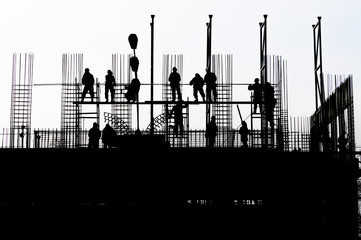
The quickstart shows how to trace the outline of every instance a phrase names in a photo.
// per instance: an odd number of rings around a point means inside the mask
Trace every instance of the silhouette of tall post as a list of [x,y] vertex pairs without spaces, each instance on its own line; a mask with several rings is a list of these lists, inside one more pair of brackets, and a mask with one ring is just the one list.
[[[136,34],[130,34],[128,38],[128,40],[133,51],[134,56],[130,58],[130,64],[132,69],[135,73],[135,78],[139,80],[138,77],[137,73],[139,65],[139,62],[137,56],[136,58],[135,50],[137,47],[138,39]],[[137,94],[136,98],[137,102],[137,128],[136,133],[137,135],[140,134],[139,123],[139,93],[135,93]]]
[[211,46],[212,24],[212,15],[209,15],[209,21],[210,22],[206,23],[207,27],[207,52],[206,67],[209,68],[211,67],[211,59],[212,57]]
[[[264,22],[259,22],[260,28],[260,72],[261,86],[265,86],[268,80],[267,77],[267,16],[265,13],[264,18]],[[265,103],[266,95],[266,91],[263,91],[261,105],[261,131],[262,147],[267,148],[268,148],[268,128],[266,108]]]
[[[319,15],[317,24],[312,25],[313,31],[314,53],[314,65],[315,87],[315,93],[316,113],[320,106],[321,110],[321,114],[322,118],[321,122],[319,122],[319,118],[316,117],[315,122],[315,133],[317,137],[321,134],[329,134],[324,132],[319,131],[324,131],[326,127],[325,118],[326,111],[324,106],[325,96],[323,76],[322,61],[322,56],[321,33],[321,18]],[[320,105],[319,102],[317,102],[320,101]]]
[[[207,48],[206,65],[206,69],[211,68],[211,61],[212,57],[211,46],[212,28],[212,19],[213,15],[209,15],[209,21],[210,22],[206,23],[207,29]],[[210,121],[210,116],[211,112],[210,109],[210,105],[207,101],[206,106],[206,124],[207,126]],[[205,141],[207,141],[206,145],[208,146],[208,139]],[[208,100],[208,97],[207,98]]]
[[153,105],[154,97],[154,74],[153,70],[154,64],[154,19],[155,15],[151,15],[152,21],[150,25],[151,25],[151,109],[150,124],[151,122],[150,131],[150,135],[153,135],[154,133],[154,116],[153,118],[154,112],[154,103]]
[[318,98],[320,101],[320,105],[322,106],[324,102],[325,98],[324,87],[323,75],[322,62],[322,56],[321,35],[321,18],[319,15],[317,24],[313,25],[312,24],[313,29],[314,51],[314,63],[315,85],[315,91],[316,97],[315,95],[316,103],[316,112],[319,107]]

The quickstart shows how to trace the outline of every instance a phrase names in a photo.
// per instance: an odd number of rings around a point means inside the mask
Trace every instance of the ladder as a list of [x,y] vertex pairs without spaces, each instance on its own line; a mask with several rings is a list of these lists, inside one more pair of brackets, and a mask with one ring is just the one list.
[[[77,139],[76,143],[76,147],[86,147],[87,145],[87,134],[83,135],[82,137],[80,133],[81,131],[81,126],[87,126],[91,127],[94,121],[95,122],[99,125],[100,111],[100,109],[99,104],[89,104],[85,110],[85,107],[80,106],[81,103],[77,103],[76,106],[76,130],[77,134],[76,135]],[[100,102],[100,85],[97,78],[96,77],[96,82],[95,86],[94,97],[95,102]],[[79,86],[77,96],[78,99],[77,102],[81,101],[82,90]],[[90,98],[89,93],[87,93],[84,99],[84,101],[90,101],[91,97]],[[91,110],[87,109],[92,108],[95,107],[95,109]]]

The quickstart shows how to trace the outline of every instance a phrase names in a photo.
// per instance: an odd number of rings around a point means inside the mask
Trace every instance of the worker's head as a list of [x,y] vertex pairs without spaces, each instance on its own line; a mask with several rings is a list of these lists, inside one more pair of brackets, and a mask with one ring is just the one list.
[[89,72],[89,68],[85,68],[85,72]]
[[259,82],[259,79],[257,78],[255,78],[254,82],[257,83]]
[[212,121],[215,121],[216,119],[215,115],[214,117],[213,115],[211,118]]
[[113,73],[111,72],[113,71],[109,70],[106,72],[110,75]]
[[177,68],[175,67],[173,67],[173,71],[176,72],[177,70]]
[[245,126],[246,128],[247,124],[245,121],[244,121],[242,121],[242,126]]

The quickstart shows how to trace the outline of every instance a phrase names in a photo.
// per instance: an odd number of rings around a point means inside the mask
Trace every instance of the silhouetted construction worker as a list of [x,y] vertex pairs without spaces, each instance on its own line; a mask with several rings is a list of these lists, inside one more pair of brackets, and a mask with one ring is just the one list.
[[111,96],[111,102],[114,102],[115,89],[114,88],[116,85],[115,78],[111,70],[109,70],[108,69],[107,74],[105,77],[105,98],[107,103],[108,101],[108,94],[110,90]]
[[342,130],[342,132],[338,138],[338,146],[340,153],[345,153],[347,150],[346,146],[348,142],[348,137],[347,139],[345,130]]
[[94,83],[95,81],[93,75],[89,72],[89,68],[86,68],[82,78],[82,83],[84,86],[81,99],[82,103],[84,100],[85,96],[89,90],[89,92],[91,97],[91,101],[93,102],[94,94]]
[[174,131],[176,135],[177,138],[178,136],[178,128],[180,129],[180,133],[182,136],[184,127],[183,124],[183,108],[185,108],[189,105],[185,104],[183,104],[183,101],[178,101],[172,108],[172,109],[169,114],[169,118],[173,118],[172,117],[174,113]]
[[133,78],[135,79],[132,79],[131,83],[127,88],[128,90],[126,94],[125,92],[125,98],[126,98],[128,102],[133,101],[133,102],[138,101],[138,95],[140,88],[140,82],[137,78]]
[[241,148],[248,148],[248,135],[250,134],[250,130],[248,129],[247,124],[245,121],[242,121],[242,125],[240,129],[239,128],[239,133],[241,136],[241,140],[242,144],[243,144]]
[[261,108],[260,105],[262,99],[261,98],[262,85],[259,83],[259,79],[255,77],[254,84],[250,84],[248,87],[248,90],[252,91],[253,89],[253,99],[254,113],[256,113],[257,107],[258,105],[260,109]]
[[88,135],[89,139],[88,148],[92,148],[97,149],[99,148],[99,140],[101,136],[101,131],[99,130],[99,126],[95,121],[93,124],[93,127],[89,130]]
[[217,100],[217,93],[216,89],[217,83],[216,84],[217,78],[215,74],[216,73],[211,72],[209,68],[206,68],[206,73],[204,77],[204,81],[206,85],[206,95],[207,101],[212,102],[212,93],[213,95],[213,99],[215,103]]
[[216,118],[217,117],[213,116],[211,117],[211,121],[207,124],[206,129],[205,137],[208,138],[209,142],[209,147],[212,148],[214,147],[216,137],[218,132],[218,128],[216,124]]
[[270,124],[273,129],[274,123],[274,119],[273,121],[274,115],[274,109],[276,105],[277,101],[274,96],[274,89],[270,83],[268,82],[266,82],[265,89],[265,100],[266,114],[266,118],[267,120]]
[[329,132],[328,127],[322,127],[321,130],[321,135],[320,139],[322,144],[323,150],[323,152],[330,152],[331,150],[331,139],[329,135]]
[[310,142],[311,140],[310,151],[313,152],[319,152],[319,148],[320,136],[317,125],[315,120],[313,120],[311,129],[310,130]]
[[102,132],[102,140],[104,148],[112,148],[110,147],[114,146],[115,136],[116,138],[116,133],[114,129],[108,124],[107,123]]
[[196,73],[194,78],[191,80],[189,84],[192,85],[193,85],[193,95],[195,99],[196,102],[198,102],[198,92],[199,92],[203,100],[204,103],[205,99],[205,94],[203,89],[204,83],[204,81],[202,77],[197,73]]
[[180,75],[177,71],[177,68],[175,67],[173,67],[173,71],[169,76],[168,81],[170,82],[170,86],[172,91],[172,101],[175,101],[176,97],[176,92],[178,96],[178,101],[181,101],[182,99],[181,91],[180,90],[180,83],[181,79]]

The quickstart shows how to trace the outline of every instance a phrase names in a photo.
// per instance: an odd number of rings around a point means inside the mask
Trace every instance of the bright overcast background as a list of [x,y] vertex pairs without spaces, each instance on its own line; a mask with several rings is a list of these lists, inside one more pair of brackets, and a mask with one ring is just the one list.
[[[256,0],[252,1],[234,0],[184,0],[180,1],[164,0],[134,0],[130,1],[108,0],[2,0],[0,11],[0,31],[1,35],[0,58],[1,85],[0,92],[1,108],[0,127],[5,128],[10,127],[10,108],[13,53],[34,53],[34,83],[62,83],[62,53],[84,53],[84,67],[88,67],[93,75],[103,82],[107,70],[111,68],[111,57],[112,53],[125,54],[132,53],[127,39],[130,33],[137,34],[139,41],[136,52],[140,62],[138,76],[142,83],[150,83],[150,29],[151,15],[155,14],[155,57],[154,74],[156,83],[162,83],[162,54],[182,54],[184,58],[183,81],[187,83],[197,71],[203,76],[206,60],[206,24],[209,20],[208,14],[212,14],[212,54],[233,54],[233,83],[252,83],[254,78],[259,76],[259,23],[264,20],[263,15],[267,13],[268,54],[282,56],[288,63],[288,90],[289,116],[310,117],[315,110],[315,102],[313,48],[313,36],[312,25],[317,23],[317,17],[322,16],[323,73],[328,74],[354,75],[354,97],[356,132],[356,145],[361,146],[360,130],[361,112],[359,108],[361,100],[358,94],[361,90],[361,70],[359,57],[361,52],[361,38],[360,21],[361,1],[357,0],[336,1],[332,0],[304,0],[300,1],[280,0]],[[61,88],[56,86],[48,87],[34,86],[32,128],[60,128],[60,100]],[[244,100],[249,100],[249,96],[243,96]],[[193,100],[191,93],[187,96]],[[160,100],[161,96],[154,97]]]

